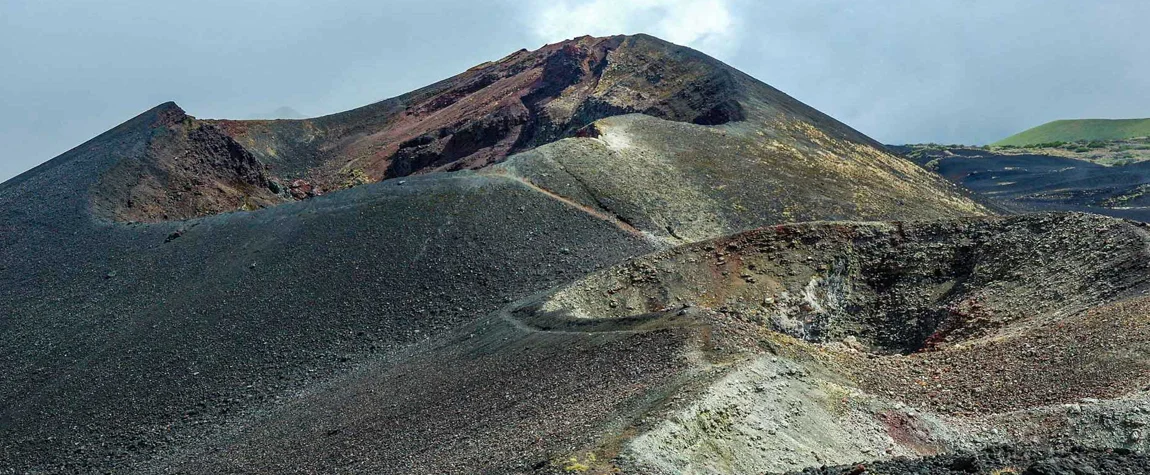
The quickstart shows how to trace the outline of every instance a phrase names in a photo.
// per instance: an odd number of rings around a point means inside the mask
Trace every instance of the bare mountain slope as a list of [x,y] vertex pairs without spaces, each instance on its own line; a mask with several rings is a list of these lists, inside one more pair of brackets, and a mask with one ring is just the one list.
[[539,187],[619,219],[662,241],[678,244],[708,238],[780,222],[847,219],[922,219],[987,214],[986,209],[961,195],[958,189],[908,162],[869,145],[834,137],[807,122],[786,123],[757,117],[717,127],[671,122],[643,115],[633,114],[599,120],[588,127],[587,137],[565,139],[512,157],[492,170],[520,177]]
[[518,299],[620,259],[654,249],[647,240],[512,179],[470,174],[444,174],[369,186],[250,213],[230,213],[193,221],[133,225],[107,222],[90,216],[87,187],[119,160],[147,153],[154,123],[169,109],[161,106],[0,187],[0,314],[0,383],[0,466],[5,470],[59,473],[121,470],[164,449],[194,441],[244,411],[273,406],[277,400],[357,364],[379,360],[407,345],[434,337]]
[[[774,173],[767,168],[780,164],[789,169],[775,175],[777,186],[801,191],[812,185],[816,194],[831,190],[835,207],[846,211],[823,215],[802,210],[819,206],[796,196],[799,205],[783,210],[784,202],[759,211],[775,214],[786,211],[811,218],[846,217],[854,207],[867,208],[869,196],[850,197],[847,188],[860,177],[869,180],[864,189],[884,194],[882,206],[925,200],[924,207],[969,213],[979,211],[931,174],[904,165],[874,141],[777,90],[699,52],[643,35],[599,38],[585,37],[516,53],[419,90],[358,109],[313,119],[236,121],[188,119],[153,139],[154,157],[109,173],[96,187],[98,215],[119,220],[154,221],[195,217],[243,208],[265,207],[287,199],[300,199],[379,180],[429,172],[485,168],[514,154],[562,139],[598,133],[585,127],[599,119],[634,113],[664,120],[640,122],[647,139],[634,144],[660,156],[659,143],[686,129],[689,137],[703,138],[702,128],[682,128],[676,124],[707,126],[740,139],[716,149],[714,142],[691,144],[680,155],[690,154],[695,161],[756,162],[758,176]],[[221,132],[230,137],[224,158],[212,147],[187,146],[189,129]],[[144,197],[164,197],[154,205],[141,205]],[[640,175],[633,186],[645,186]]]
[[[722,374],[724,361],[699,358],[708,345],[695,326],[669,325],[656,331],[550,332],[502,318],[500,308],[619,262],[679,243],[794,219],[912,219],[985,214],[985,210],[933,175],[888,154],[866,137],[769,87],[696,52],[643,36],[577,40],[514,55],[405,96],[334,116],[298,121],[214,121],[191,118],[172,103],[161,105],[0,186],[0,417],[0,471],[53,473],[206,471],[217,472],[358,470],[473,473],[559,470],[578,446],[623,443],[630,425],[678,391]],[[418,165],[391,179],[330,193],[323,192],[385,177],[397,162]]]

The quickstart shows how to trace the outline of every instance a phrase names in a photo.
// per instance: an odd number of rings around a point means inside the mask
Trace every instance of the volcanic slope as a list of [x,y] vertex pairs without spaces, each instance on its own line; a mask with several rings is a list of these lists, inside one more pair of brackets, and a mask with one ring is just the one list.
[[917,223],[815,223],[779,226],[664,250],[595,272],[584,279],[523,299],[444,336],[338,376],[266,412],[251,414],[207,442],[185,445],[146,466],[148,470],[208,473],[359,471],[437,473],[778,473],[842,464],[846,474],[861,462],[889,473],[920,473],[930,467],[962,473],[1008,473],[1032,465],[1126,467],[1113,473],[1137,473],[1150,446],[1140,433],[1150,421],[1150,364],[1142,355],[1150,349],[1148,231],[1147,226],[1080,213]]
[[[719,201],[694,214],[728,208],[715,223],[676,223],[670,215],[685,210],[657,209],[658,216],[635,217],[657,222],[658,233],[697,237],[696,227],[746,226],[730,210],[741,216],[769,216],[762,224],[779,220],[924,217],[982,212],[944,181],[886,153],[881,145],[814,109],[706,55],[644,35],[600,38],[584,37],[511,55],[419,90],[358,109],[314,119],[261,121],[203,120],[186,117],[170,119],[174,125],[158,130],[143,164],[125,160],[105,174],[95,189],[97,215],[123,221],[157,221],[188,218],[243,208],[262,207],[383,179],[437,171],[486,168],[516,153],[575,136],[594,137],[605,133],[592,123],[600,119],[634,113],[645,116],[632,120],[615,119],[600,142],[578,141],[550,145],[545,165],[528,158],[517,170],[532,182],[572,199],[632,215],[635,207],[659,203],[636,203],[635,190],[687,187],[677,197],[667,192],[656,198]],[[197,131],[227,141],[219,147],[204,147],[187,135]],[[143,204],[147,197],[162,197],[155,206]],[[198,178],[185,172],[200,169]],[[740,203],[730,199],[748,194]]]
[[161,106],[0,187],[0,270],[0,363],[6,369],[0,377],[0,471],[57,473],[118,471],[165,450],[199,439],[241,413],[271,408],[329,376],[368,362],[383,364],[402,347],[431,339],[493,311],[510,301],[577,277],[600,266],[654,249],[648,239],[512,179],[463,173],[435,175],[367,186],[249,213],[230,213],[191,221],[144,224],[113,223],[92,218],[86,189],[115,160],[143,152],[173,106]]
[[[173,103],[163,104],[0,186],[0,465],[0,471],[58,473],[121,471],[388,471],[472,473],[548,470],[567,462],[575,448],[609,442],[670,394],[715,370],[699,363],[700,336],[694,328],[669,325],[656,331],[548,332],[497,316],[499,308],[607,266],[684,241],[795,219],[910,219],[987,213],[942,180],[889,153],[863,135],[704,55],[651,38],[640,36],[573,40],[483,66],[430,88],[351,112],[308,121],[234,122],[193,119]],[[536,57],[543,65],[524,91],[553,90],[548,78],[565,78],[561,91],[520,125],[537,132],[458,163],[489,167],[437,174],[454,166],[421,167],[418,174],[323,194],[325,171],[345,169],[343,150],[386,150],[399,119],[439,104],[459,117],[430,128],[455,138],[495,112],[458,109],[486,86],[458,89],[460,78]],[[606,55],[599,67],[547,76],[545,66],[599,51]],[[394,154],[353,156],[373,164],[367,181],[387,176]],[[453,158],[436,144],[430,155]]]

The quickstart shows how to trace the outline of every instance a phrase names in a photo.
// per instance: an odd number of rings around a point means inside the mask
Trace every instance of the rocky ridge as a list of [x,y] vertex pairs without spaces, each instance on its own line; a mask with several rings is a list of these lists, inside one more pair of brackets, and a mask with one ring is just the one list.
[[191,117],[173,103],[161,105],[155,121],[150,126],[151,136],[139,158],[122,160],[104,174],[92,193],[92,208],[95,216],[118,221],[157,221],[180,220],[235,210],[252,210],[285,202],[289,198],[280,184],[269,177],[266,165],[215,125]]
[[[832,213],[802,213],[787,209],[787,203],[772,203],[770,215],[789,212],[775,221],[857,217],[851,208],[865,206],[866,193],[856,197],[844,189],[846,181],[871,180],[865,188],[889,195],[885,208],[919,199],[950,202],[935,207],[977,213],[981,210],[931,174],[907,166],[869,138],[769,86],[699,52],[644,35],[596,38],[582,37],[529,51],[523,50],[410,93],[353,110],[312,119],[290,120],[195,120],[173,109],[174,124],[155,124],[151,155],[122,161],[93,187],[93,204],[98,214],[113,220],[149,222],[186,219],[231,211],[256,209],[388,179],[435,172],[486,169],[515,155],[568,139],[594,139],[601,134],[596,121],[635,113],[662,121],[646,128],[669,135],[677,125],[701,127],[687,133],[710,130],[742,139],[723,145],[724,155],[715,156],[698,145],[678,153],[729,167],[765,162],[807,168],[795,170],[796,185],[775,184],[804,194],[806,181],[821,180],[816,192],[835,191]],[[649,157],[667,154],[658,145],[671,135],[631,142]],[[198,145],[208,139],[187,135],[194,130],[214,134],[219,146]],[[613,158],[606,150],[583,152],[597,157],[598,166]],[[789,208],[801,208],[818,196],[795,198]],[[878,219],[898,217],[898,210],[861,216]],[[549,189],[547,175],[525,177]],[[659,232],[667,235],[676,223],[659,223]],[[771,175],[763,163],[756,172],[762,180]],[[660,183],[635,182],[630,187],[659,187]],[[667,220],[698,218],[668,215]],[[707,170],[685,170],[693,175]],[[696,233],[684,239],[702,238]]]

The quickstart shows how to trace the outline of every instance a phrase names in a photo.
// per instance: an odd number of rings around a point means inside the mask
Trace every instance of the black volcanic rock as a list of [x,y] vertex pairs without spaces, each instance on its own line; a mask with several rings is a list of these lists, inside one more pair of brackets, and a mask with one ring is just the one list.
[[193,119],[172,102],[161,107],[150,129],[151,137],[142,156],[134,159],[123,159],[102,175],[99,184],[94,188],[92,197],[94,214],[103,218],[125,221],[157,221],[185,219],[241,209],[254,209],[284,202],[273,190],[263,163],[214,125]]
[[1150,161],[1113,166],[1108,166],[1084,160],[1059,156],[1015,151],[1007,153],[968,147],[943,147],[901,146],[892,148],[924,167],[974,192],[981,199],[1015,212],[1052,211],[1080,211],[1150,222],[1150,197],[1147,193],[1147,185],[1150,181]]

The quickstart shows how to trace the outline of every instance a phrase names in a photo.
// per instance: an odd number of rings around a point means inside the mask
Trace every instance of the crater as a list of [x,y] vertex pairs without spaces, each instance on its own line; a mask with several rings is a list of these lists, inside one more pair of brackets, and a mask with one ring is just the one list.
[[[600,271],[552,293],[538,306],[541,313],[574,320],[624,319],[679,309],[702,308],[718,318],[737,318],[814,343],[841,342],[858,349],[881,354],[903,354],[934,350],[990,336],[1018,325],[1032,325],[1146,288],[1145,227],[1091,215],[1057,214],[1004,218],[990,218],[918,223],[814,223],[766,228],[667,250]],[[1087,236],[1109,236],[1104,242]],[[1085,236],[1081,229],[1097,230]]]

